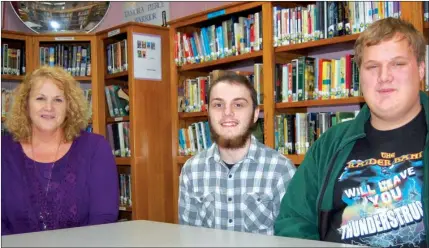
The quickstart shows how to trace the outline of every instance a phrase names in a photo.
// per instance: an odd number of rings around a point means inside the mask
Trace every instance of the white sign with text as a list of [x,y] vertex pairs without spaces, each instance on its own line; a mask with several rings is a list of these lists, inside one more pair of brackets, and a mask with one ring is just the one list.
[[166,27],[166,22],[169,21],[169,6],[170,6],[169,2],[123,2],[123,21],[126,22],[132,21],[162,26],[165,25]]

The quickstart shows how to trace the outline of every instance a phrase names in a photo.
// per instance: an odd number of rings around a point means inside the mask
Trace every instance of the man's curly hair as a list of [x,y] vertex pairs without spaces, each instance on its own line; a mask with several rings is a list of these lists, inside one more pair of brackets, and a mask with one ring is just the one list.
[[31,140],[32,132],[32,122],[29,115],[28,102],[31,89],[36,83],[50,78],[64,93],[67,105],[66,108],[66,116],[61,128],[63,128],[65,141],[70,142],[80,135],[81,130],[85,129],[88,125],[89,113],[88,101],[85,98],[83,91],[80,87],[78,82],[66,71],[60,67],[52,67],[44,66],[35,70],[30,74],[26,76],[24,80],[14,91],[13,105],[5,123],[7,131],[13,136],[14,140],[22,142],[28,142]]

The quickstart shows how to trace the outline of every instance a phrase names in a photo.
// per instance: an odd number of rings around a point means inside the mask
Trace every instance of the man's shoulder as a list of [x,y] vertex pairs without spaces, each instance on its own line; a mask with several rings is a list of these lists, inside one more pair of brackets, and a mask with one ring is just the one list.
[[209,151],[208,150],[204,150],[192,156],[187,160],[182,168],[182,170],[186,171],[190,170],[193,171],[201,167],[204,167],[207,160],[210,156],[211,156]]
[[259,162],[276,165],[279,168],[290,169],[294,169],[295,167],[290,159],[286,156],[278,151],[259,142],[257,148],[258,146],[258,150],[256,153],[255,159]]

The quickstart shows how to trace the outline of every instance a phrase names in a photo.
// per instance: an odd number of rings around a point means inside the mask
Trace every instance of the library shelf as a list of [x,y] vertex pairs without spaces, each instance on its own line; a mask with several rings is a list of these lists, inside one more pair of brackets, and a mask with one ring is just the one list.
[[20,75],[14,75],[2,74],[1,76],[1,80],[7,80],[20,81],[24,80],[24,77],[26,76]]
[[289,158],[292,162],[293,164],[297,165],[301,164],[304,159],[305,155],[293,154],[284,154],[285,157]]
[[121,116],[119,117],[107,117],[107,118],[106,122],[108,123],[112,123],[125,121],[129,121],[129,116]]
[[360,34],[358,33],[349,35],[335,37],[331,38],[323,39],[312,41],[295,44],[286,45],[277,47],[274,49],[275,53],[293,51],[308,49],[312,49],[317,47],[330,46],[336,44],[351,42],[353,42],[358,38]]
[[119,210],[122,211],[132,212],[132,207],[126,206],[121,206],[120,205]]
[[117,165],[131,165],[131,158],[129,157],[115,157],[115,161]]
[[175,157],[177,158],[177,163],[180,164],[184,164],[187,160],[191,158],[193,156],[179,156]]
[[242,62],[246,60],[249,60],[258,58],[262,58],[263,51],[261,50],[259,51],[251,52],[238,55],[234,56],[231,56],[219,59],[206,62],[199,63],[193,64],[186,64],[178,68],[178,71],[181,72],[190,71],[205,68],[215,67],[219,65],[232,64],[230,63],[237,62]]
[[74,79],[78,81],[90,81],[92,80],[91,76],[74,76]]
[[294,102],[286,102],[276,103],[275,106],[276,109],[299,108],[306,107],[313,107],[332,106],[347,105],[364,103],[365,101],[363,97],[350,97],[348,98],[335,99],[317,100],[300,101]]
[[123,72],[119,72],[111,74],[105,74],[105,78],[106,80],[111,79],[119,79],[117,78],[127,77],[128,75],[128,71],[121,71]]
[[180,112],[178,113],[179,117],[179,119],[183,119],[199,117],[206,117],[208,116],[208,112],[204,111],[199,111],[201,112]]

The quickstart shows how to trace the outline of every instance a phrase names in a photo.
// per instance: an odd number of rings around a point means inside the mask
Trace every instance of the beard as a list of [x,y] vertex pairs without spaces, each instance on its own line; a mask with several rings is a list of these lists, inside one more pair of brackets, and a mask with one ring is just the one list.
[[232,137],[228,138],[222,136],[213,129],[212,121],[211,120],[209,116],[209,124],[211,137],[212,141],[216,143],[219,147],[226,149],[238,149],[244,147],[244,146],[257,126],[257,122],[253,123],[253,121],[255,113],[253,112],[252,116],[247,124],[244,128],[245,128],[245,132],[242,133]]

